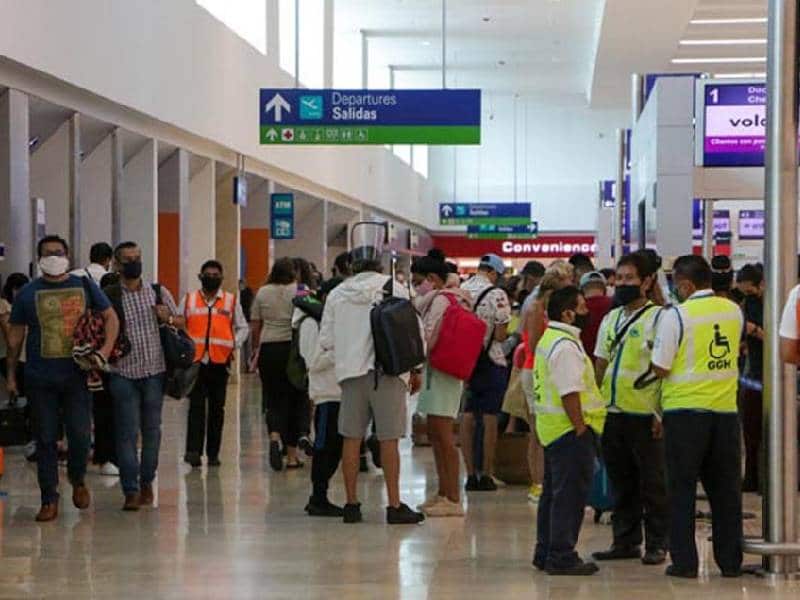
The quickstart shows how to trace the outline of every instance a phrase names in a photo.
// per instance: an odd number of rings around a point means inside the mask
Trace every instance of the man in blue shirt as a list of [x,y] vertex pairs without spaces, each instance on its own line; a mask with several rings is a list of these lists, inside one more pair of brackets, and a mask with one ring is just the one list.
[[60,411],[64,422],[69,448],[68,475],[73,488],[73,502],[77,509],[86,509],[90,503],[90,493],[84,482],[91,437],[91,399],[84,374],[72,359],[73,333],[78,320],[90,308],[101,313],[105,321],[105,342],[100,352],[107,360],[116,342],[119,326],[117,317],[107,298],[90,279],[68,274],[69,264],[69,250],[66,241],[51,234],[40,240],[37,247],[38,265],[43,274],[21,290],[14,301],[11,312],[8,351],[9,376],[7,382],[9,394],[16,395],[18,390],[14,374],[27,328],[25,374],[27,395],[33,409],[38,456],[38,475],[42,504],[36,520],[41,522],[54,520],[58,514],[58,485],[57,442]]

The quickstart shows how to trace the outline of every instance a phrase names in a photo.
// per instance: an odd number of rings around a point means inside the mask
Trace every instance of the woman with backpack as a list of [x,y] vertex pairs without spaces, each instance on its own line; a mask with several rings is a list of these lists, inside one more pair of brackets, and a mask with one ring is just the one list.
[[[459,412],[464,382],[456,377],[434,368],[428,363],[426,370],[425,382],[419,397],[417,411],[426,415],[428,434],[433,450],[438,480],[438,492],[420,506],[420,510],[430,517],[463,516],[464,510],[461,504],[459,472],[460,468],[459,453],[456,447],[453,432],[454,421]],[[418,301],[417,307],[422,317],[427,346],[430,351],[434,352],[443,325],[447,326],[446,312],[454,301],[471,314],[472,306],[471,295],[458,288],[445,288],[449,270],[444,261],[426,255],[415,263],[415,271],[426,278],[432,289]]]

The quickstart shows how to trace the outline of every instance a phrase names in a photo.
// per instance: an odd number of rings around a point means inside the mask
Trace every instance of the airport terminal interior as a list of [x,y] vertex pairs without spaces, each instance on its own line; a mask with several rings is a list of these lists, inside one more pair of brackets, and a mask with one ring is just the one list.
[[797,117],[800,0],[0,0],[0,598],[426,599],[505,598],[624,600],[688,598],[778,600],[800,597],[798,378],[800,338]]

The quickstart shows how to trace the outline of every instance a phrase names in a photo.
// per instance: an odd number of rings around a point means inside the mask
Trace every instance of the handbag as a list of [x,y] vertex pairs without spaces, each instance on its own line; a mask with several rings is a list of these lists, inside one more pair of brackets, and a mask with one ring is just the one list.
[[[159,331],[161,343],[168,372],[178,369],[189,369],[194,362],[195,354],[195,345],[193,341],[186,332],[166,323],[159,324]],[[163,305],[162,293],[160,284],[154,283],[152,286],[155,292],[157,305]]]

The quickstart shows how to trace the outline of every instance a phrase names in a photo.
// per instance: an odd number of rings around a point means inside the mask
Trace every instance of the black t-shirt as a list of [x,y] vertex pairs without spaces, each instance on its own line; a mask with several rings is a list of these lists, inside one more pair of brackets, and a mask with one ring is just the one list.
[[[745,372],[747,377],[761,381],[763,380],[763,341],[751,335],[747,335],[746,340],[748,353],[746,370]],[[763,309],[764,311],[763,299],[755,296],[747,296],[743,303],[745,321],[753,323],[760,327],[763,327]]]

